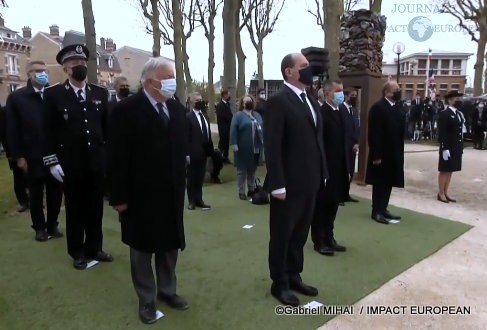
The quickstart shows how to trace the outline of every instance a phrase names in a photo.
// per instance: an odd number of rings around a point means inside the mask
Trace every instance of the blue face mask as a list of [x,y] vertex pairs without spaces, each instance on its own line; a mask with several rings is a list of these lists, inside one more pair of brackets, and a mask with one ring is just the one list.
[[40,85],[43,86],[47,85],[48,81],[48,73],[44,71],[42,72],[36,72],[34,78],[35,82]]
[[172,78],[168,79],[165,79],[161,80],[161,86],[160,91],[162,95],[166,98],[171,98],[175,94],[177,86],[176,81],[176,79]]
[[343,103],[345,98],[344,95],[345,94],[341,91],[339,92],[335,92],[334,95],[334,103],[337,105],[339,105]]

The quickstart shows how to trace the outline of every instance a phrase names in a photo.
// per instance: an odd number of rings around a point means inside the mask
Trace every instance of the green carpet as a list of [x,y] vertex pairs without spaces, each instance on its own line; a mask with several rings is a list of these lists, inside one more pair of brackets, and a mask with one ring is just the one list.
[[[187,242],[187,249],[180,254],[177,268],[179,293],[188,299],[191,308],[186,311],[176,311],[159,302],[158,306],[167,315],[152,328],[174,329],[315,329],[331,318],[323,316],[275,316],[274,309],[277,303],[270,295],[267,261],[268,229],[268,206],[255,206],[238,199],[235,181],[220,185],[208,185],[204,191],[205,201],[213,206],[211,211],[186,211],[185,221]],[[8,204],[9,212],[0,216],[0,247],[2,263],[0,269],[0,329],[147,329],[137,319],[137,299],[131,283],[127,247],[120,242],[119,223],[112,208],[106,207],[104,221],[105,249],[114,255],[116,261],[111,264],[100,264],[86,271],[74,270],[66,253],[66,244],[64,239],[40,243],[34,242],[28,214],[17,215],[11,202],[5,202],[2,195],[1,207]],[[314,252],[309,241],[305,248],[305,260],[304,281],[319,288],[321,294],[315,299],[325,304],[350,305],[468,230],[470,226],[405,210],[391,209],[406,218],[400,224],[384,226],[370,220],[370,201],[362,200],[357,204],[348,204],[340,209],[336,225],[336,237],[347,245],[348,251],[332,257],[324,257]],[[0,183],[10,182],[10,174],[2,163],[0,170]],[[226,166],[222,177],[228,179],[235,177],[233,166]],[[255,224],[251,230],[241,229],[245,224]],[[64,229],[64,212],[61,217],[61,229]],[[310,301],[306,297],[300,296],[302,302]]]

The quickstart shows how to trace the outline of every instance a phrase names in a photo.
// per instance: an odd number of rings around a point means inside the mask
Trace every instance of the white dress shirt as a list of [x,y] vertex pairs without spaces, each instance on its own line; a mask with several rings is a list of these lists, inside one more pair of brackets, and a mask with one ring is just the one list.
[[78,97],[78,91],[80,90],[82,91],[81,95],[85,101],[86,99],[86,93],[85,91],[86,83],[83,84],[85,85],[81,88],[78,87],[73,85],[69,79],[68,81],[70,85],[73,89],[75,93],[76,97]]
[[334,111],[338,111],[339,109],[339,107],[337,106],[332,105],[326,101],[325,102],[326,104],[331,107]]
[[304,92],[306,95],[306,99],[308,106],[311,111],[312,116],[315,124],[316,126],[317,121],[316,116],[313,105],[311,103],[308,98],[305,90],[301,90],[293,85],[289,84],[288,82],[284,81],[284,85],[288,86],[299,98],[299,100],[301,100],[302,102],[301,95]]
[[156,100],[144,89],[144,92],[147,97],[152,105],[158,114],[159,112],[159,110],[156,105],[157,103],[161,103],[163,106],[163,110],[164,112],[170,120],[170,117],[168,109],[165,103],[166,102],[160,102]]

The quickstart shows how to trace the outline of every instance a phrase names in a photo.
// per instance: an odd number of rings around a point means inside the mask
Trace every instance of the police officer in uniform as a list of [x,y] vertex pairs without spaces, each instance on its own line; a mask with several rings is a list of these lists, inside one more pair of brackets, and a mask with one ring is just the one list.
[[463,130],[465,119],[459,109],[462,105],[461,98],[463,94],[456,91],[451,91],[445,95],[445,99],[448,103],[448,107],[438,114],[438,141],[440,145],[439,152],[439,162],[438,169],[439,173],[438,180],[439,190],[437,195],[437,199],[442,202],[447,203],[457,201],[448,195],[448,190],[453,172],[461,170],[463,149]]
[[53,177],[64,184],[66,216],[66,230],[68,253],[73,259],[73,266],[77,269],[86,269],[89,259],[107,262],[113,261],[113,257],[101,249],[103,240],[102,227],[104,183],[104,155],[106,131],[108,93],[106,89],[92,84],[86,83],[88,50],[84,45],[75,44],[64,47],[56,56],[57,62],[63,66],[64,72],[69,76],[65,82],[45,89],[44,97],[45,107],[48,118],[48,128],[50,148],[43,159],[44,165],[48,166]]

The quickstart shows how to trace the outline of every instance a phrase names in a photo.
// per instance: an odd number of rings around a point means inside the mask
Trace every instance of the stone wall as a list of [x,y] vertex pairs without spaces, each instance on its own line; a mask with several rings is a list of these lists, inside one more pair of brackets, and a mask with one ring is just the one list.
[[340,56],[339,72],[349,72],[364,71],[368,72],[381,73],[383,56],[382,49],[385,38],[386,24],[386,17],[368,10],[360,10],[347,12],[342,16],[341,23]]

